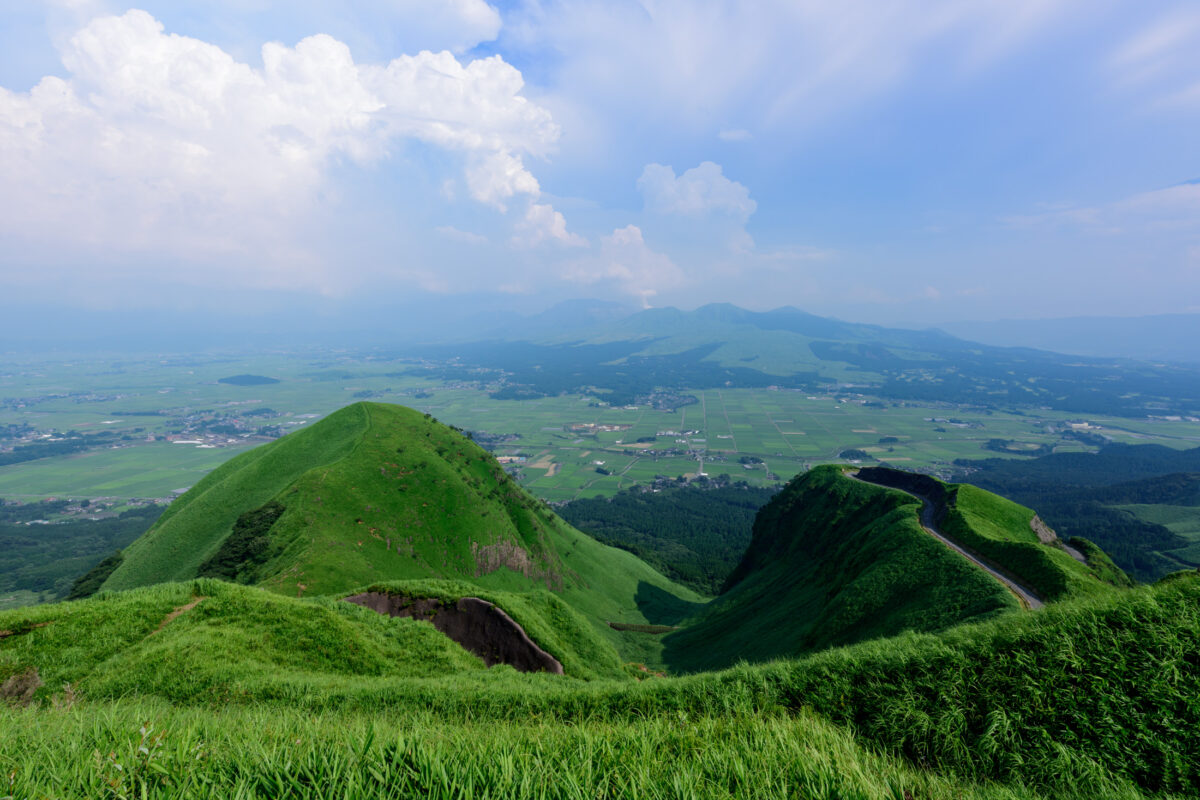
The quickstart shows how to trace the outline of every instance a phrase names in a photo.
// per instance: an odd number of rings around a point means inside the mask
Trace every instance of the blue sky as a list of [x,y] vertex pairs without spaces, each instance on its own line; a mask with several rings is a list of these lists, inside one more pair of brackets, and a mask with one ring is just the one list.
[[1200,311],[1200,183],[1200,34],[1200,9],[1194,3],[1094,0],[866,0],[769,2],[390,0],[272,3],[265,0],[149,1],[132,7],[104,0],[0,1],[0,304],[105,310],[347,306],[495,293],[498,302],[530,310],[570,297],[593,297],[649,306],[731,301],[757,310],[790,304],[818,313],[883,323]]

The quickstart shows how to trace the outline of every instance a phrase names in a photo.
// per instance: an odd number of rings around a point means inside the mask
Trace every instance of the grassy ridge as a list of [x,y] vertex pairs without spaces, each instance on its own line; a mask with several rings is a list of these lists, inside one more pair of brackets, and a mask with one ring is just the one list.
[[[19,631],[42,622],[46,625],[0,641],[0,680],[36,667],[48,693],[68,683],[87,696],[110,697],[147,693],[177,702],[223,702],[252,693],[245,686],[266,677],[281,681],[319,677],[430,677],[484,669],[481,662],[427,624],[408,619],[391,619],[350,604],[328,600],[307,601],[280,597],[261,590],[212,580],[199,580],[186,584],[167,584],[66,604],[40,606],[4,615],[0,627]],[[189,609],[172,617],[179,608]]]
[[[314,681],[332,686],[375,678],[440,678],[483,671],[482,662],[426,623],[404,618],[393,619],[333,598],[293,599],[208,578],[184,584],[170,584],[0,615],[0,628],[27,632],[0,641],[0,681],[35,667],[45,684],[44,695],[68,682],[88,696],[115,698],[135,694],[159,696],[182,704],[255,698]],[[541,646],[561,662],[568,677],[627,679],[629,674],[609,641],[562,600],[546,591],[517,594],[443,581],[382,584],[369,589],[453,601],[465,596],[481,597],[503,608]]]
[[[159,718],[185,756],[198,738],[230,743],[210,752],[201,770],[222,786],[282,773],[284,764],[362,751],[377,753],[357,766],[344,762],[332,780],[366,779],[367,764],[399,780],[373,745],[329,729],[292,737],[298,719],[336,715],[345,730],[362,731],[366,719],[398,719],[387,731],[433,727],[434,735],[410,736],[406,752],[440,753],[463,771],[447,770],[441,780],[485,779],[438,743],[476,741],[481,762],[511,754],[532,763],[563,759],[564,779],[549,786],[596,787],[620,759],[591,774],[579,746],[623,755],[631,782],[613,794],[675,796],[655,753],[661,749],[692,769],[708,752],[719,777],[694,784],[695,796],[749,795],[758,780],[779,780],[770,793],[825,764],[841,775],[889,776],[904,762],[924,767],[921,778],[945,791],[998,780],[1018,796],[1032,796],[1029,787],[1053,797],[1139,796],[1138,792],[1195,796],[1200,787],[1200,662],[1200,576],[1183,575],[1160,585],[1059,603],[1037,614],[1012,614],[934,635],[914,634],[832,650],[808,658],[674,679],[592,682],[468,666],[447,677],[404,676],[374,658],[387,652],[385,642],[346,652],[345,640],[325,639],[326,647],[305,646],[306,635],[277,636],[258,652],[255,670],[220,666],[228,652],[194,651],[193,669],[217,679],[202,691],[176,689],[205,685],[194,673],[148,670],[150,646],[204,603],[144,642],[165,609],[192,596],[193,585],[170,586],[0,615],[0,627],[44,621],[40,615],[68,609],[96,632],[94,641],[59,623],[0,640],[0,657],[7,673],[35,663],[47,680],[40,697],[62,693],[62,680],[73,680],[85,704],[57,716],[51,710],[0,713],[4,757],[29,786],[75,769],[81,782],[94,761],[78,757],[75,738],[50,739],[56,733],[77,732],[83,741],[113,739],[100,753],[127,748],[138,723]],[[334,603],[277,599],[256,589],[228,587],[231,615],[236,600],[258,596],[323,620],[331,613],[410,650],[406,632],[422,627]],[[854,757],[844,762],[824,744],[799,752],[791,749],[825,733],[807,726],[812,714],[853,731]],[[131,692],[221,711],[211,716],[175,708],[147,715],[129,700],[105,706],[105,698],[126,698]],[[885,783],[831,784],[823,796],[902,797],[901,788]],[[203,625],[229,629],[233,616],[179,628],[178,649],[193,646]],[[743,784],[723,783],[739,761],[756,765]],[[670,733],[707,732],[679,753]],[[40,752],[59,772],[29,770]],[[887,759],[862,762],[861,753],[878,749]],[[140,660],[112,658],[120,650],[142,653]],[[75,666],[81,659],[94,665],[91,678]],[[296,747],[269,741],[276,731]],[[640,737],[656,747],[636,749]]]
[[968,484],[950,486],[954,501],[939,524],[945,535],[1003,568],[1035,590],[1045,601],[1056,600],[1066,596],[1102,592],[1110,581],[1127,587],[1131,582],[1103,554],[1094,554],[1090,564],[1081,564],[1061,548],[1042,544],[1029,525],[1035,512],[1014,502]]
[[758,513],[750,548],[730,578],[728,590],[678,632],[664,637],[667,663],[674,669],[691,671],[728,666],[740,660],[761,661],[913,630],[936,631],[969,619],[986,618],[1018,607],[1015,599],[994,580],[930,537],[919,526],[920,502],[914,498],[844,477],[837,466],[820,467],[793,481]]
[[1085,547],[1087,563],[1076,561],[1061,545],[1042,543],[1031,525],[1036,512],[1008,499],[968,484],[948,484],[926,475],[882,467],[860,469],[861,479],[925,497],[932,503],[935,520],[940,532],[1011,578],[1031,589],[1046,602],[1069,596],[1102,593],[1114,586],[1129,587],[1133,582],[1095,546]]
[[1161,586],[1053,606],[1035,615],[1009,615],[981,625],[960,627],[940,637],[914,636],[820,654],[785,669],[788,698],[834,720],[853,725],[859,733],[889,751],[958,775],[1004,780],[1017,777],[1045,786],[1110,771],[1153,791],[1200,792],[1200,698],[1200,578],[1194,575]]
[[125,550],[125,560],[104,585],[106,589],[117,590],[193,577],[204,560],[213,554],[227,535],[240,514],[264,504],[302,474],[316,465],[332,463],[350,453],[367,424],[365,409],[353,406],[318,422],[298,436],[288,436],[239,455],[217,468],[169,506],[153,527]]

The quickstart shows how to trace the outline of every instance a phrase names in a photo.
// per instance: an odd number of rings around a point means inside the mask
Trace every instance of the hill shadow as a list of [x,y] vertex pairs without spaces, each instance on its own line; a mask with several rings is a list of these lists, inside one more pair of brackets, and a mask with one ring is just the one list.
[[639,581],[635,598],[638,609],[652,625],[675,625],[696,613],[707,604],[702,602],[691,602],[680,598],[646,581]]

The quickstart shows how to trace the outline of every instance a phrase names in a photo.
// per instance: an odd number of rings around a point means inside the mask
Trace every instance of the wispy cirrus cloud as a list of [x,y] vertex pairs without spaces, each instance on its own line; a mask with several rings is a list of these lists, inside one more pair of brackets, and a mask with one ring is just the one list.
[[1008,226],[1023,229],[1065,229],[1083,233],[1111,235],[1183,232],[1200,232],[1200,180],[1193,180],[1169,187],[1143,192],[1105,204],[1092,206],[1076,206],[1066,205],[1031,214],[1011,216],[1003,220]]
[[1138,92],[1153,104],[1163,106],[1186,104],[1200,106],[1200,10],[1184,7],[1170,9],[1140,27],[1117,47],[1110,57],[1107,66],[1115,84],[1125,90]]

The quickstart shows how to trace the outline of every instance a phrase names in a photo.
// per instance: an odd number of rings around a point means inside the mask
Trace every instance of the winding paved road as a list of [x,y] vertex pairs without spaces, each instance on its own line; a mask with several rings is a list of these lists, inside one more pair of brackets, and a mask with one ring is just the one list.
[[1024,607],[1034,610],[1042,608],[1045,604],[1033,591],[1017,583],[983,561],[977,556],[940,533],[935,527],[933,502],[921,495],[901,489],[874,483],[860,477],[857,470],[844,473],[850,478],[872,485],[903,493],[922,501],[923,505],[920,515],[920,522],[923,529],[937,540],[964,557],[996,579],[1018,598]]

